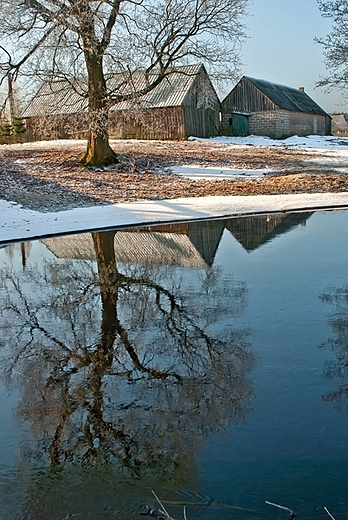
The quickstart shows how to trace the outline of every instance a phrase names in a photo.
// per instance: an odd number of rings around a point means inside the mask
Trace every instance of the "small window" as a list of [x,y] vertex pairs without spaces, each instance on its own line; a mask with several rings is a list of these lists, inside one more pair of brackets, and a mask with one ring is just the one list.
[[229,118],[229,126],[232,126],[232,118]]

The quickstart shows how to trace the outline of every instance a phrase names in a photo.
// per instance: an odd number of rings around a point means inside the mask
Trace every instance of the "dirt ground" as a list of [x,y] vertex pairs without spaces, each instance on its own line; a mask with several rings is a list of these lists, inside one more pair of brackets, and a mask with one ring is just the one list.
[[[113,141],[112,146],[119,155],[119,163],[111,168],[103,170],[89,170],[79,163],[85,144],[73,142],[65,144],[53,143],[0,146],[0,198],[19,203],[25,208],[44,211],[128,201],[165,199],[214,195],[243,195],[341,192],[348,191],[348,159],[348,155],[343,159],[335,155],[335,151],[301,150],[284,146],[278,147],[233,146],[211,142],[185,141],[178,142],[160,141]],[[260,179],[202,180],[191,180],[172,174],[171,166],[189,164],[211,167],[221,167],[237,169],[269,169],[271,173]]]

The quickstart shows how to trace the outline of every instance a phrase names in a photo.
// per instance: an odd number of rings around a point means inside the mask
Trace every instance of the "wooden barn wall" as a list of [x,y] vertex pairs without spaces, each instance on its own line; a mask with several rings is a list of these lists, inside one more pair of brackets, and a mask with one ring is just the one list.
[[249,113],[250,112],[274,110],[277,107],[262,94],[247,80],[243,79],[229,94],[222,103],[222,108],[224,113],[235,111],[245,112]]
[[190,136],[207,137],[218,135],[219,131],[219,111],[206,108],[198,108],[187,106],[183,107],[175,107],[146,110],[134,115],[126,111],[119,112],[115,112],[110,115],[110,137],[117,139],[132,139],[177,140],[186,138]]
[[185,138],[191,136],[207,138],[214,136],[219,135],[219,112],[208,108],[198,108],[185,106],[183,107],[184,115]]
[[110,137],[117,139],[150,139],[159,140],[163,139],[174,140],[181,139],[185,137],[183,118],[183,112],[182,107],[172,107],[168,108],[163,108],[143,110],[137,112],[131,111],[117,111],[110,113],[109,120],[109,127]]
[[85,139],[87,135],[88,124],[87,119],[87,114],[82,113],[80,114],[54,116],[34,117],[26,118],[26,129],[27,127],[26,138],[29,141],[34,141],[60,139]]
[[195,80],[185,97],[183,104],[185,132],[185,137],[194,136],[207,138],[218,135],[220,131],[219,127],[220,123],[219,116],[221,108],[220,102],[207,74],[203,71]]

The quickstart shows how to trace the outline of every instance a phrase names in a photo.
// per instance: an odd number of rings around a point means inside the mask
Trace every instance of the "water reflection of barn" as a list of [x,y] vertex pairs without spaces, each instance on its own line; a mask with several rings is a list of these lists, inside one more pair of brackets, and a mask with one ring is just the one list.
[[[172,265],[203,268],[212,265],[223,233],[226,228],[249,253],[276,236],[291,230],[295,226],[305,223],[312,213],[292,214],[273,214],[266,216],[254,216],[238,218],[210,220],[142,227],[116,231],[114,239],[116,262],[120,263],[148,265]],[[90,233],[45,239],[41,241],[58,257],[85,260],[95,260],[95,254],[92,237]]]
[[[153,265],[176,265],[184,267],[206,267],[212,265],[224,228],[224,220],[215,220],[200,222],[190,222],[182,224],[169,224],[165,226],[145,227],[116,231],[114,240],[116,261],[122,263]],[[71,258],[85,260],[95,260],[95,255],[92,237],[90,233],[46,239],[42,241],[58,258]]]
[[226,222],[226,227],[244,248],[249,252],[272,240],[278,235],[284,234],[299,225],[305,225],[307,220],[314,212],[308,212],[304,213],[278,214],[273,214],[266,216],[253,216],[236,219],[231,219]]

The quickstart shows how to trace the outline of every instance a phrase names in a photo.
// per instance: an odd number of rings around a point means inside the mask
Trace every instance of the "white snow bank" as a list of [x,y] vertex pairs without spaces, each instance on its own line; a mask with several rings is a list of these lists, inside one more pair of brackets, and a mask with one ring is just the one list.
[[251,135],[246,137],[224,137],[224,136],[206,139],[194,137],[189,137],[189,140],[205,142],[214,142],[226,145],[253,146],[281,146],[316,149],[332,149],[337,148],[344,149],[348,149],[348,138],[343,137],[310,135],[305,137],[293,136],[286,139],[274,139],[264,136]]
[[15,240],[26,240],[46,236],[84,231],[99,230],[116,227],[122,227],[161,222],[175,222],[217,217],[225,217],[262,212],[286,211],[302,209],[310,209],[330,207],[348,207],[348,193],[337,193],[333,194],[304,194],[282,195],[242,196],[223,196],[128,203],[121,203],[112,205],[83,208],[51,213],[43,213],[24,209],[19,205],[0,200],[0,244],[5,244]]
[[[310,135],[305,137],[293,136],[286,139],[272,139],[266,136],[261,136],[252,135],[245,137],[231,137],[225,136],[210,138],[200,138],[192,136],[187,139],[194,141],[217,143],[225,145],[254,146],[283,146],[316,149],[333,149],[337,148],[344,149],[348,149],[348,138],[343,137]],[[86,140],[70,140],[60,139],[62,140],[42,141],[13,144],[6,144],[0,145],[0,148],[27,148],[66,147],[79,145],[83,147],[86,145]],[[140,143],[143,145],[150,142],[146,140],[128,140],[123,140],[123,142]],[[111,143],[122,142],[121,140],[110,140]]]
[[175,174],[186,178],[200,180],[211,180],[216,179],[220,180],[236,178],[247,178],[245,177],[260,178],[272,172],[272,169],[267,169],[259,170],[261,169],[249,170],[239,170],[227,168],[208,168],[195,165],[185,165],[187,166],[175,167],[171,167],[171,171]]

